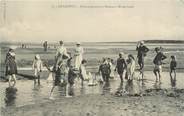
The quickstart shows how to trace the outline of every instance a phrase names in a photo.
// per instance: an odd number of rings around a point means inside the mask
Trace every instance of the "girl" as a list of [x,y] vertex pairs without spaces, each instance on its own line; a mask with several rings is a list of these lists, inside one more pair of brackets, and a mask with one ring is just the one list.
[[133,77],[135,69],[135,60],[132,54],[130,54],[128,55],[127,64],[127,72],[128,80],[133,80]]
[[11,87],[11,82],[13,79],[14,84],[13,82],[13,86],[15,86],[16,82],[17,66],[15,59],[15,54],[14,50],[10,48],[6,56],[5,64],[6,66],[6,70],[5,75],[10,77],[8,78],[9,82],[9,86]]
[[34,73],[34,78],[35,76],[34,80],[34,84],[36,84],[36,79],[38,79],[38,85],[40,85],[40,75],[42,71],[43,65],[39,55],[37,54],[34,59],[33,62],[32,69],[33,67]]
[[176,70],[177,64],[175,56],[171,56],[170,69],[170,76],[172,80],[172,73],[174,73],[174,80],[176,80]]

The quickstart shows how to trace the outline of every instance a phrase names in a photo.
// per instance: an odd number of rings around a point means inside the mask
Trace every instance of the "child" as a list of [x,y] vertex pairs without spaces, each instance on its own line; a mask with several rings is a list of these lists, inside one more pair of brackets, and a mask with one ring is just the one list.
[[171,57],[170,68],[170,76],[172,80],[172,73],[174,73],[174,80],[176,80],[176,70],[177,64],[175,56],[172,55]]
[[15,59],[15,54],[14,50],[10,48],[7,54],[6,55],[5,66],[6,64],[6,70],[5,75],[10,77],[8,78],[9,84],[10,88],[11,87],[11,83],[12,79],[14,83],[13,82],[13,86],[15,86],[16,82],[17,66]]
[[36,84],[36,79],[38,79],[38,85],[40,85],[40,75],[42,71],[43,65],[39,55],[37,54],[34,59],[33,62],[32,69],[33,67],[34,73],[34,78],[35,76],[34,80],[34,84]]
[[119,53],[119,58],[117,60],[117,64],[115,68],[115,72],[117,70],[118,73],[121,80],[122,83],[123,81],[123,75],[124,71],[126,68],[126,64],[125,60],[122,56],[122,53]]
[[111,72],[110,65],[107,60],[108,59],[103,59],[103,63],[100,65],[99,69],[99,73],[103,74],[102,75],[103,81],[105,81],[107,84],[109,81],[110,74]]
[[155,65],[154,70],[153,71],[156,77],[156,81],[158,81],[158,75],[159,77],[159,82],[161,79],[162,65],[162,61],[167,58],[161,51],[162,49],[157,47],[156,46],[155,51],[157,54],[154,59],[153,62]]
[[54,90],[55,86],[66,86],[67,82],[66,77],[67,65],[66,67],[67,63],[66,63],[61,59],[61,60],[56,62],[58,62],[56,65],[58,66],[54,66],[58,68],[54,68],[55,73],[55,77],[54,84],[51,90],[50,95],[50,99],[54,99],[52,98],[52,94]]
[[80,64],[79,70],[80,76],[82,81],[87,80],[89,80],[86,69],[86,65],[87,61],[86,60],[82,60],[81,65]]
[[126,74],[128,78],[128,80],[131,80],[132,82],[133,78],[133,77],[135,69],[135,60],[132,54],[130,54],[128,55],[127,64],[127,72],[126,73],[128,74]]

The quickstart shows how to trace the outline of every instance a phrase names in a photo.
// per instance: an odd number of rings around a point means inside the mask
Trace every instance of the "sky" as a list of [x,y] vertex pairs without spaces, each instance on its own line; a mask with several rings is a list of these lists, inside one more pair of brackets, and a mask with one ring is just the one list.
[[[114,0],[85,0],[81,1],[77,0],[63,0],[61,5],[71,5],[75,7],[69,8],[65,8],[57,7],[58,3],[58,0],[6,0],[6,21],[3,20],[3,9],[2,4],[0,6],[0,41],[28,42],[40,42],[46,40],[52,42],[56,42],[60,40],[71,42],[94,42],[98,41],[102,42],[117,41],[135,41],[151,39],[165,39],[184,40],[184,2],[181,0]],[[80,5],[87,6],[115,6],[115,8],[81,8]],[[117,5],[126,6],[126,8],[120,8],[116,7]],[[1,3],[4,0],[0,0],[0,4]]]

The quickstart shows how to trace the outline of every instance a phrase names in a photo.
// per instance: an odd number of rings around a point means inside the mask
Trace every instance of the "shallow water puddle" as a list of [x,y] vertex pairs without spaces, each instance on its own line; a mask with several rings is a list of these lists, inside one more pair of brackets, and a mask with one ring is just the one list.
[[[59,99],[66,96],[66,92],[73,96],[80,96],[88,94],[99,94],[104,95],[109,94],[113,94],[117,91],[121,91],[125,93],[126,94],[134,94],[139,93],[147,89],[169,89],[173,87],[181,89],[184,88],[184,84],[182,82],[184,81],[183,74],[181,73],[177,73],[177,79],[176,81],[171,83],[170,79],[169,74],[168,72],[163,72],[162,81],[161,83],[155,82],[155,78],[152,72],[151,71],[149,72],[145,72],[145,76],[144,80],[139,81],[136,79],[132,82],[127,82],[126,80],[122,83],[120,83],[119,79],[117,76],[115,80],[110,80],[110,84],[99,84],[99,83],[95,86],[88,86],[87,82],[86,81],[82,87],[80,81],[81,80],[77,80],[74,87],[72,88],[66,87],[68,88],[60,87],[56,87],[53,94],[54,99]],[[34,84],[32,80],[18,80],[17,83],[16,88],[8,88],[8,83],[2,82],[0,82],[0,89],[1,87],[0,96],[0,101],[1,107],[7,107],[12,106],[17,107],[26,105],[31,104],[42,103],[40,102],[50,101],[49,98],[49,94],[52,87],[52,83],[47,83],[47,81],[45,80],[41,80],[41,86],[34,86]],[[135,79],[138,75],[136,72]]]

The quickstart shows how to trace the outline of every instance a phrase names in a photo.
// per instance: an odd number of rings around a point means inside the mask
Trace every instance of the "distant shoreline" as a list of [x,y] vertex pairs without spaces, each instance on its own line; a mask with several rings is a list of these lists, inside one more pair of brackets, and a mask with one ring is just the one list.
[[[172,43],[179,44],[183,44],[184,42],[184,40],[142,40],[146,43],[159,43],[157,44],[162,43],[166,43],[171,44]],[[0,42],[0,45],[13,45],[28,44],[39,45],[43,43],[44,42],[7,42],[3,41],[5,42]],[[137,41],[129,41],[131,42],[126,41],[112,42],[114,41],[110,42],[83,42],[81,43],[88,44],[93,44],[97,43],[95,44],[105,43],[109,44],[112,43],[110,44],[115,43],[113,44],[118,43],[131,43],[129,44],[137,43]],[[59,44],[56,42],[52,42],[48,41],[51,45],[54,44]],[[67,44],[75,44],[75,42],[64,42]]]

